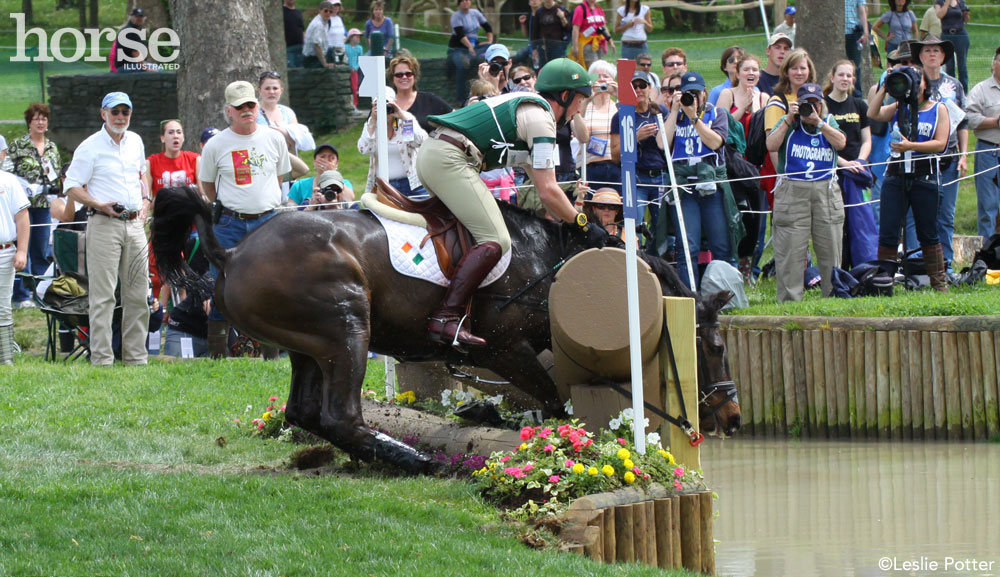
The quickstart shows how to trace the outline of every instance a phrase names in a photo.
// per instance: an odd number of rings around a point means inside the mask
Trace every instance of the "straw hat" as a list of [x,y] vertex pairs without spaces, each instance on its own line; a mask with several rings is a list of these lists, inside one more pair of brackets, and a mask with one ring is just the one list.
[[622,201],[620,196],[617,191],[611,188],[601,188],[596,191],[590,199],[584,201],[584,204],[589,204],[594,205],[598,204],[622,206]]

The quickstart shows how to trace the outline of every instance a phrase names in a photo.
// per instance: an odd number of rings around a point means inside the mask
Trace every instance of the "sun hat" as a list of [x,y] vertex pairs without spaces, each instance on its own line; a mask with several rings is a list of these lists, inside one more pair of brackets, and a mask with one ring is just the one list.
[[954,44],[949,40],[944,40],[932,34],[928,34],[924,39],[919,41],[911,39],[908,43],[911,54],[911,58],[918,60],[923,48],[929,46],[940,46],[945,53],[944,62],[950,61],[955,52]]
[[590,199],[584,201],[584,204],[601,204],[622,206],[622,201],[620,196],[615,189],[606,187],[597,190]]

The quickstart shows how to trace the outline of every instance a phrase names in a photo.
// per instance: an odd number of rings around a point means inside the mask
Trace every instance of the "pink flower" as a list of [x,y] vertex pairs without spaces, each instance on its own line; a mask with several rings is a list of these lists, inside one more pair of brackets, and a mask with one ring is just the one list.
[[511,457],[509,456],[505,456],[500,459],[501,464],[502,463],[505,463],[510,460]]
[[541,429],[538,433],[539,437],[544,439],[552,435],[553,431],[551,428],[546,427],[546,428]]
[[282,403],[281,409],[280,410],[284,412],[286,409],[286,403]]
[[650,475],[648,474],[643,474],[643,479],[649,479],[650,477]]
[[553,475],[549,477],[548,482],[551,483],[558,483],[560,479],[559,475]]
[[258,423],[257,428],[260,429],[264,428],[265,424],[262,420],[261,422]]
[[530,462],[525,465],[524,465],[522,470],[525,472],[527,472],[533,469],[534,467],[534,465]]
[[234,421],[235,423],[239,423],[242,421],[238,418],[234,418],[233,422]]
[[569,459],[565,461],[564,466],[567,468],[572,468],[575,464],[575,462],[573,460]]
[[571,425],[565,424],[560,426],[556,429],[561,437],[565,437],[572,429]]
[[680,481],[675,481],[674,484],[675,489],[679,491],[681,491],[683,488],[682,483],[681,485]]
[[617,438],[616,441],[623,446],[627,445],[627,440],[624,438]]
[[674,469],[674,473],[676,477],[681,477],[684,475],[685,471],[683,467],[679,466]]
[[272,411],[274,410],[274,406],[272,406],[274,405],[270,406],[265,410],[268,411]]
[[634,466],[632,470],[634,474],[638,475],[642,475],[642,472],[638,466]]
[[574,445],[574,451],[578,453],[582,452],[584,445],[580,444],[578,445]]
[[578,435],[585,436],[587,435],[587,431],[585,429],[581,428],[580,428],[576,431]]
[[526,441],[530,439],[534,436],[534,429],[531,427],[523,427],[520,432],[520,437],[522,441]]
[[550,452],[554,451],[554,447],[552,444],[548,444],[542,449],[546,452]]
[[575,445],[580,442],[580,439],[578,434],[574,431],[569,433],[568,437],[569,441]]
[[270,402],[276,401],[280,399],[276,396],[271,396],[269,399]]
[[517,467],[509,467],[504,469],[505,473],[512,476],[516,478],[523,478],[526,476],[522,469]]

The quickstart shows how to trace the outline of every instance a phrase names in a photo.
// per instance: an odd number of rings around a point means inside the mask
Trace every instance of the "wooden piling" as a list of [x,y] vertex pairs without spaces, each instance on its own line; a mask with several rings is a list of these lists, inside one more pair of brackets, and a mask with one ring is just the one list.
[[785,419],[785,434],[791,431],[796,421],[797,413],[797,404],[795,382],[795,378],[793,340],[791,333],[784,329],[781,333],[781,340],[780,345],[782,358],[783,388]]
[[700,502],[699,506],[700,510],[701,565],[700,572],[705,575],[715,575],[714,545],[713,520],[714,520],[713,503],[713,497],[711,491],[706,491],[699,494]]
[[847,378],[848,414],[848,435],[852,438],[857,438],[857,411],[858,405],[856,385],[857,381],[855,375],[856,367],[854,331],[848,331],[846,343]]
[[935,439],[947,439],[947,420],[945,400],[945,373],[942,332],[931,332],[931,353],[933,377],[932,387],[933,391],[933,398],[932,405],[934,412]]
[[866,438],[875,439],[878,435],[878,428],[877,423],[878,417],[877,388],[877,365],[876,336],[874,332],[869,331],[864,333],[865,363],[865,390],[866,418],[865,422]]
[[912,438],[917,439],[923,439],[923,398],[924,394],[923,381],[923,366],[924,360],[922,356],[921,333],[918,331],[907,331],[908,350],[910,365],[910,376],[909,380],[911,388],[910,400],[911,416]]
[[901,382],[900,353],[900,336],[898,331],[887,332],[889,348],[888,352],[889,418],[890,435],[892,439],[898,440],[902,438]]
[[878,440],[890,439],[890,402],[888,334],[884,331],[877,331],[876,336],[876,371],[877,435]]
[[673,567],[673,545],[672,540],[673,536],[672,525],[673,517],[671,511],[674,499],[664,498],[653,500],[654,510],[654,516],[656,528],[656,535],[655,542],[656,546],[657,566],[665,569]]
[[765,412],[765,427],[769,436],[773,438],[776,430],[775,423],[774,398],[773,387],[774,383],[771,358],[771,331],[763,331],[761,335],[761,341],[762,393],[764,397]]
[[946,432],[948,440],[960,440],[962,435],[962,423],[961,386],[959,376],[959,363],[957,341],[957,334],[945,331],[942,335],[942,351],[944,366],[944,373],[946,424]]
[[972,391],[971,380],[971,364],[972,360],[969,342],[969,333],[955,333],[956,339],[956,351],[960,362],[958,362],[959,390],[961,417],[962,439],[969,440],[974,439],[973,426]]
[[847,353],[847,344],[848,336],[846,331],[840,330],[833,331],[834,339],[834,361],[838,367],[836,371],[838,391],[837,400],[837,418],[838,436],[845,438],[850,437],[850,415],[849,408],[851,404],[848,386]]
[[771,332],[770,349],[770,357],[772,364],[772,381],[773,403],[775,430],[776,436],[783,437],[786,435],[786,403],[784,393],[785,388],[783,366],[782,367],[783,357],[781,349],[783,331]]
[[656,535],[657,531],[655,516],[655,509],[653,501],[646,501],[642,503],[645,512],[645,526],[643,530],[646,548],[645,555],[647,564],[653,566],[658,566],[658,556]]
[[698,494],[686,494],[680,496],[681,522],[680,540],[681,544],[681,556],[683,568],[693,571],[700,571],[702,564],[701,537],[700,498]]
[[616,549],[615,560],[621,562],[635,562],[634,539],[634,522],[633,509],[631,505],[620,505],[614,507],[615,523],[615,533]]
[[923,438],[929,440],[936,438],[935,428],[934,395],[934,369],[932,339],[932,334],[926,333],[921,336],[921,355],[923,386],[923,410],[924,432]]
[[911,372],[911,352],[909,346],[909,339],[906,331],[899,331],[899,345],[900,373],[899,377],[901,396],[902,438],[907,440],[912,439],[912,398],[916,392],[919,392],[919,388],[914,386],[910,376]]
[[970,364],[970,380],[973,435],[972,439],[985,439],[985,417],[984,392],[982,384],[984,380],[980,334],[976,332],[967,333]]
[[814,331],[803,331],[803,337],[804,357],[807,403],[807,420],[809,436],[821,436],[818,425],[817,418],[816,383],[814,366],[820,359],[815,358],[814,341]]
[[856,409],[855,412],[855,426],[857,438],[864,439],[867,435],[865,428],[866,418],[866,391],[865,368],[865,356],[864,333],[860,331],[851,331],[852,339],[854,343],[854,351],[855,363],[854,370]]
[[617,559],[617,543],[616,516],[614,508],[603,509],[603,532],[602,536],[603,552],[603,558],[606,563],[614,563]]
[[983,374],[985,426],[987,438],[993,438],[1000,434],[1000,413],[997,406],[997,368],[994,350],[993,332],[983,330],[980,334],[981,358]]
[[[834,340],[832,331],[825,330],[820,333],[822,337],[822,361],[825,401],[825,413],[827,425],[827,433],[830,438],[838,437],[837,426],[838,419],[837,414],[838,399],[837,372],[839,366],[834,357]],[[822,404],[817,410],[823,410]]]
[[809,431],[806,365],[804,349],[804,331],[797,330],[792,334],[794,394],[796,399],[795,414],[795,420],[799,425],[801,431],[804,435]]
[[675,496],[672,499],[671,515],[672,513],[671,530],[671,535],[673,567],[678,568],[683,567],[681,537],[682,528],[681,517],[681,500],[680,496]]
[[741,384],[740,394],[741,404],[742,428],[747,430],[748,434],[756,434],[753,424],[754,414],[754,401],[751,381],[750,356],[747,330],[740,330],[738,335]]
[[648,564],[647,550],[646,515],[646,510],[642,502],[630,505],[632,512],[632,517],[633,553],[635,562],[642,564]]
[[761,339],[761,331],[751,331],[748,338],[750,361],[750,369],[751,387],[753,394],[754,412],[753,416],[755,434],[760,435],[766,434],[766,427],[765,423],[766,413],[770,408],[769,404],[764,400],[762,391],[763,387]]

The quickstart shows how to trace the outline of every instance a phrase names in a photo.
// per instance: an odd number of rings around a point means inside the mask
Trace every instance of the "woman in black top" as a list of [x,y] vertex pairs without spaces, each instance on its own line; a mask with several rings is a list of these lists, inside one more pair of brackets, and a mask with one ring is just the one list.
[[[969,88],[967,66],[967,57],[970,45],[970,41],[966,26],[970,16],[969,8],[964,0],[935,0],[935,12],[941,21],[941,39],[951,41],[955,48],[954,57],[945,62],[947,74],[959,79],[968,94]],[[958,72],[956,75],[956,59],[957,61]]]
[[425,131],[430,132],[435,128],[426,120],[428,116],[448,113],[454,110],[448,103],[433,93],[427,92],[418,92],[417,85],[420,75],[420,66],[418,60],[406,50],[400,50],[399,54],[391,60],[386,72],[387,78],[387,83],[394,87],[396,95],[395,106],[413,115]]

